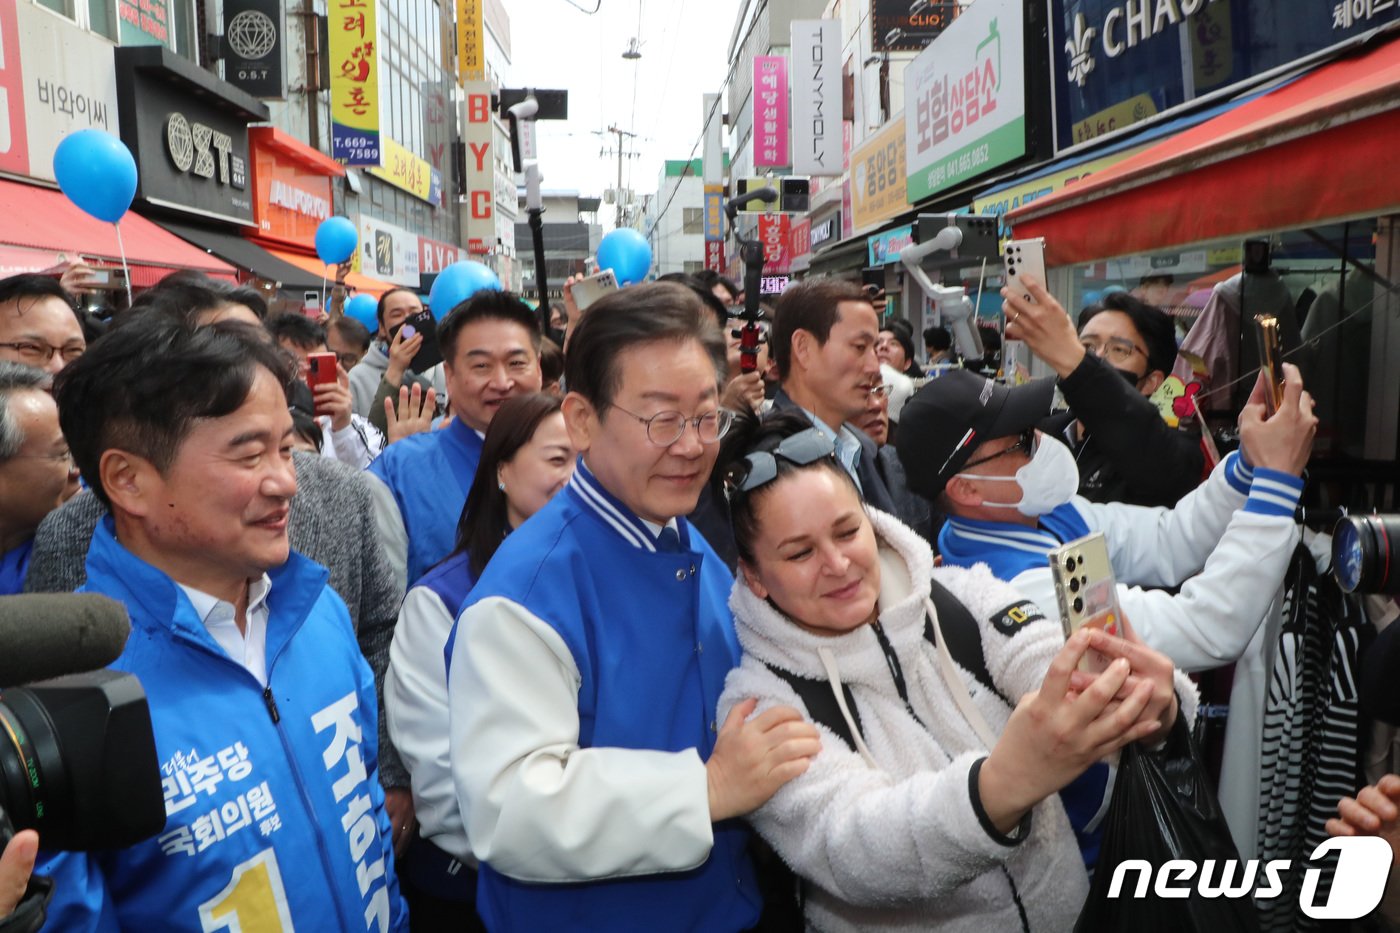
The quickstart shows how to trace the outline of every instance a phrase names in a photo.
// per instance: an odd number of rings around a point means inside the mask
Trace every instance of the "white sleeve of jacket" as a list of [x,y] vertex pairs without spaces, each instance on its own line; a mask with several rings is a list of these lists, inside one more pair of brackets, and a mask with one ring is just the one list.
[[319,419],[322,428],[329,436],[331,451],[338,460],[353,468],[361,470],[366,469],[383,450],[384,438],[377,428],[361,415],[352,413],[350,423],[343,429],[332,431],[329,417],[325,416]]
[[375,523],[384,554],[395,576],[396,587],[401,592],[408,588],[407,569],[408,537],[404,520],[392,491],[382,479],[372,471],[365,470],[362,475],[366,478],[374,511]]
[[492,596],[471,606],[461,615],[449,678],[451,768],[472,851],[481,861],[507,876],[529,882],[574,882],[687,870],[704,863],[713,847],[706,767],[694,748],[679,752],[579,747],[578,691],[582,680],[572,654],[559,634],[516,602]]
[[1103,531],[1118,582],[1143,586],[1176,586],[1202,568],[1237,509],[1244,505],[1254,476],[1238,453],[1233,453],[1220,463],[1206,482],[1181,499],[1174,508],[1147,508],[1119,503],[1090,503],[1079,498],[1074,501],[1092,531]]
[[[996,840],[983,827],[973,807],[969,781],[972,765],[986,756],[978,751],[959,755],[940,770],[921,772],[902,779],[869,767],[860,755],[820,725],[822,748],[805,772],[781,787],[769,801],[747,818],[796,874],[855,906],[891,906],[902,901],[925,901],[953,891],[997,865],[1017,850]],[[718,713],[722,721],[741,698],[759,697],[755,715],[779,705],[804,709],[800,698],[770,673],[745,664],[730,674]]]
[[390,737],[410,775],[415,811],[423,836],[459,859],[471,859],[452,775],[448,735],[449,718],[444,649],[454,618],[439,596],[427,586],[417,586],[409,590],[401,609],[390,650],[390,661],[385,680],[385,709]]

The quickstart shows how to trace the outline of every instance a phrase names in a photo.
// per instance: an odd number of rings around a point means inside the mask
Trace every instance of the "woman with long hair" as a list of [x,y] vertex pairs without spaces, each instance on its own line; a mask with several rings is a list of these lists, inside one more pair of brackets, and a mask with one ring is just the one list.
[[450,771],[448,704],[445,650],[459,607],[506,536],[546,504],[569,481],[577,456],[569,440],[558,396],[536,393],[508,399],[494,416],[485,437],[479,466],[459,519],[455,550],[411,587],[401,609],[391,649],[384,701],[390,736],[409,773],[419,833],[399,862],[400,880],[409,903],[412,931],[482,929],[472,926],[475,884],[473,862]]
[[[1058,792],[1096,762],[1130,741],[1161,739],[1178,716],[1177,690],[1190,716],[1195,696],[1168,659],[1138,643],[1084,628],[1066,642],[1060,627],[985,569],[936,568],[929,544],[895,518],[867,507],[828,438],[801,418],[781,414],[762,423],[740,418],[725,439],[720,461],[731,507],[740,570],[730,599],[744,658],[726,682],[717,718],[756,715],[777,706],[794,707],[819,728],[822,749],[806,768],[747,819],[804,882],[806,925],[821,930],[1060,930],[1072,928],[1088,890],[1086,873]],[[1075,669],[1092,648],[1112,661],[1099,675]]]

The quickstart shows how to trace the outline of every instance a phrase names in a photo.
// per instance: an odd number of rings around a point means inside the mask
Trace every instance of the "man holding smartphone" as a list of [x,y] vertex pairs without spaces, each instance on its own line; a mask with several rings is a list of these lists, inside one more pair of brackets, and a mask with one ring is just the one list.
[[[1239,418],[1243,449],[1226,457],[1207,481],[1171,509],[1090,502],[1077,494],[1079,470],[1067,446],[1035,429],[1049,411],[1055,383],[1047,378],[1011,388],[958,369],[926,384],[905,407],[906,441],[898,450],[912,489],[934,501],[949,516],[937,542],[944,565],[969,567],[982,562],[1052,617],[1059,609],[1047,555],[1056,547],[1100,530],[1106,537],[1122,611],[1142,640],[1188,672],[1203,671],[1236,661],[1264,640],[1257,637],[1300,537],[1294,517],[1317,422],[1297,369],[1289,365],[1284,406],[1266,419],[1261,381]],[[1237,669],[1231,700],[1232,719],[1262,718],[1265,671]],[[1177,594],[1154,588],[1180,586]]]

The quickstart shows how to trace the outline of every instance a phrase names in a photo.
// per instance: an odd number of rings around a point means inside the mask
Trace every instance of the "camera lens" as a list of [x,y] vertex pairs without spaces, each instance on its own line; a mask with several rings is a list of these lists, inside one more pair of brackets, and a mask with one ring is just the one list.
[[1334,574],[1343,591],[1377,594],[1400,594],[1400,574],[1396,574],[1391,545],[1400,533],[1400,514],[1373,514],[1344,517],[1335,527],[1333,537],[1333,560]]
[[1069,585],[1070,591],[1077,593],[1080,588],[1080,582],[1079,578],[1071,578]]
[[1073,610],[1077,613],[1082,612],[1084,607],[1084,600],[1080,597],[1076,597],[1072,603]]
[[1077,565],[1075,557],[1071,556],[1066,558],[1065,565],[1066,570],[1073,572]]

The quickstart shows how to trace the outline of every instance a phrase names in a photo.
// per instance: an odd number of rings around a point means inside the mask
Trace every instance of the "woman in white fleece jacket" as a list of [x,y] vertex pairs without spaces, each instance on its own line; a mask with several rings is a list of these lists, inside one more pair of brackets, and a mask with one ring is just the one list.
[[[726,445],[731,467],[725,472],[741,566],[731,601],[745,658],[727,680],[719,711],[724,718],[790,705],[811,718],[801,697],[779,671],[849,690],[856,709],[844,712],[856,748],[823,726],[821,751],[806,769],[747,819],[804,881],[806,924],[814,930],[1069,930],[1089,889],[1077,845],[1056,793],[1093,763],[1131,741],[1160,737],[1178,713],[1174,692],[1180,691],[1186,716],[1194,714],[1195,694],[1165,658],[1144,646],[1082,631],[1066,644],[1060,629],[984,568],[935,570],[929,545],[891,516],[866,508],[823,435],[802,423],[771,419],[761,426],[743,425]],[[961,701],[943,673],[939,651],[924,635],[930,578],[964,604],[977,623],[991,690],[962,668],[954,668],[965,689]],[[1089,646],[1119,660],[1098,677],[1073,670]],[[1014,711],[998,694],[1021,699]]]

